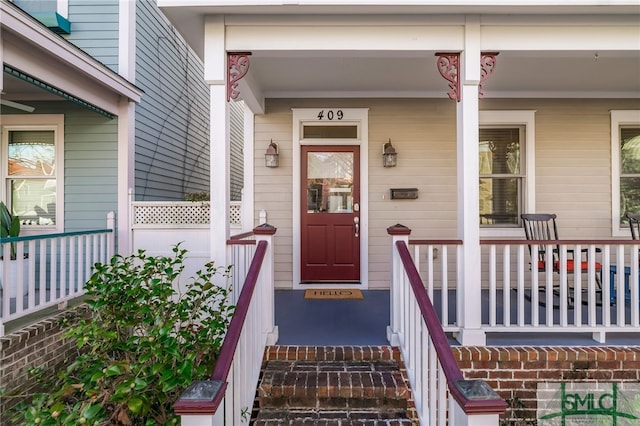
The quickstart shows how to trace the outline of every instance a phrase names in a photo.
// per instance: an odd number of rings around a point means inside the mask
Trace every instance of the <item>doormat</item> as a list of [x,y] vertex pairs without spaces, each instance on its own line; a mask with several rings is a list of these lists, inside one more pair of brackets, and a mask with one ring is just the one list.
[[364,299],[362,291],[358,289],[305,289],[304,299],[312,300],[360,300]]

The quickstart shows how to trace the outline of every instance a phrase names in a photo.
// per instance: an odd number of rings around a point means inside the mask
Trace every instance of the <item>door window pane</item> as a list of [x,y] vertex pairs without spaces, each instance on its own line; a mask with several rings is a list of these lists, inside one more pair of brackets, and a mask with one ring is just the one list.
[[522,192],[524,176],[522,175],[523,145],[521,141],[524,127],[511,127],[507,128],[480,128],[479,164],[480,180],[479,197],[480,221],[481,225],[518,225],[522,206],[523,196]]
[[353,152],[310,152],[307,156],[307,213],[351,213],[353,206]]

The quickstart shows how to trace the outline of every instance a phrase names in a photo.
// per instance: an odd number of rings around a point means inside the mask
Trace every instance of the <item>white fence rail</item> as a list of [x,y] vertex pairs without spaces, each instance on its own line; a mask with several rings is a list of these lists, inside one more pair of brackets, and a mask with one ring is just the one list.
[[[2,255],[0,262],[0,336],[4,336],[6,323],[43,310],[52,306],[64,307],[69,300],[84,295],[84,285],[93,272],[93,265],[97,262],[106,263],[114,253],[114,216],[111,212],[108,217],[106,229],[98,230],[7,238],[1,239]],[[12,251],[16,254],[14,260],[11,255]]]

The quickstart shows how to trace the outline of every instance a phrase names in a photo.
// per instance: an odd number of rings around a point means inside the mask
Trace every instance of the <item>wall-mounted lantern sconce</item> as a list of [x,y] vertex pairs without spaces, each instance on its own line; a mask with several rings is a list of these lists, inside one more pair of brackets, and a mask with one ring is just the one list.
[[389,141],[383,145],[383,167],[395,167],[397,163],[397,154],[394,147],[392,146],[390,138]]
[[279,163],[278,145],[271,140],[271,141],[266,151],[265,156],[265,166],[272,168],[278,167]]

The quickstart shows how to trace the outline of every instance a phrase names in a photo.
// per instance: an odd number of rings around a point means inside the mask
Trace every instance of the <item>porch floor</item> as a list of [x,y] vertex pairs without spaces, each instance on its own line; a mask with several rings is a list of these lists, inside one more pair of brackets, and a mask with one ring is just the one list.
[[[389,290],[363,290],[364,300],[304,300],[304,290],[275,290],[275,321],[279,331],[279,345],[323,345],[327,346],[348,345],[384,345],[389,343],[386,337],[386,328],[389,324],[390,309]],[[493,346],[635,346],[640,345],[640,333],[607,333],[607,342],[601,345],[592,339],[591,333],[537,333],[515,332],[513,333],[487,333],[487,344]],[[434,307],[439,313],[438,297],[435,297]],[[450,335],[450,343],[454,346],[458,345],[457,341]],[[456,306],[449,306],[450,316],[454,311]],[[455,297],[450,297],[449,301],[455,301]]]

